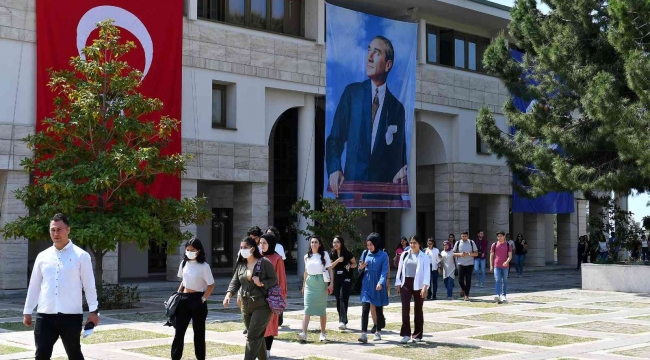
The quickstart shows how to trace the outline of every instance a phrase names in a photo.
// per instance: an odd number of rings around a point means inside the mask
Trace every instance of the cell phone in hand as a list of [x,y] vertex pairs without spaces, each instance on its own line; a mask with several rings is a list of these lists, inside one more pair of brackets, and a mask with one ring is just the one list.
[[95,325],[93,322],[89,322],[85,325],[84,330],[83,337],[85,338],[92,334],[94,330]]

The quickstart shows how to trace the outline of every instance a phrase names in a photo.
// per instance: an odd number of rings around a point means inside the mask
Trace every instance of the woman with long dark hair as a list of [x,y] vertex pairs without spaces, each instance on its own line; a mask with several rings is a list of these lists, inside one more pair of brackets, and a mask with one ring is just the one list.
[[[266,233],[260,237],[260,244],[263,256],[270,261],[274,268],[278,278],[278,283],[280,287],[283,299],[286,301],[287,295],[287,283],[284,262],[281,256],[275,251],[277,242],[276,238],[273,234]],[[270,353],[273,343],[274,337],[278,336],[279,322],[279,315],[272,314],[264,335],[266,344],[267,353],[267,357],[270,357]]]
[[[409,245],[408,244],[408,240],[406,237],[402,236],[397,247],[395,251],[395,255],[393,259],[393,264],[395,268],[398,268],[400,259],[403,252],[408,249]],[[378,246],[383,248],[380,243]]]
[[179,267],[177,276],[182,279],[178,291],[181,295],[176,311],[175,335],[171,350],[171,359],[178,360],[182,358],[184,346],[184,338],[190,319],[193,324],[195,355],[198,360],[204,360],[206,356],[205,326],[208,310],[206,302],[215,287],[214,280],[210,266],[206,261],[205,252],[202,244],[199,239],[193,238],[185,244],[185,253],[184,258]]
[[342,236],[338,235],[333,238],[333,246],[330,257],[333,260],[332,264],[334,275],[334,292],[337,303],[337,311],[339,315],[339,330],[345,330],[348,322],[347,314],[350,294],[351,294],[352,269],[357,268],[356,260],[351,252],[346,248],[344,240]]
[[[327,318],[326,314],[327,298],[333,291],[333,275],[332,264],[329,255],[325,250],[321,238],[317,235],[312,235],[309,240],[310,246],[308,253],[304,256],[305,266],[305,271],[303,277],[303,283],[302,292],[304,296],[304,315],[302,325],[302,332],[297,334],[297,336],[300,342],[306,342],[308,326],[311,316],[319,316],[321,332],[319,340],[322,342],[326,342],[326,328]],[[324,273],[328,273],[329,279],[324,278]]]
[[266,346],[264,336],[272,314],[271,310],[266,300],[268,289],[278,284],[278,278],[272,263],[263,257],[254,239],[248,236],[240,243],[240,252],[233,276],[223,301],[224,308],[228,308],[232,296],[236,293],[241,297],[242,305],[242,312],[246,329],[248,329],[244,360],[267,360]]
[[387,276],[389,269],[389,261],[388,254],[380,249],[381,239],[377,233],[371,233],[368,237],[366,243],[367,250],[365,250],[361,256],[359,267],[359,272],[363,279],[360,297],[362,304],[362,333],[358,341],[362,343],[367,343],[367,339],[368,315],[371,314],[376,327],[376,332],[373,340],[377,341],[381,340],[381,330],[383,326],[383,307],[388,305],[389,301],[386,283]]
[[527,252],[527,242],[523,239],[523,234],[519,233],[516,238],[514,247],[515,253],[515,266],[518,278],[523,276],[523,271],[524,263]]
[[[424,320],[423,307],[424,299],[427,293],[430,282],[431,270],[431,259],[422,249],[422,242],[417,235],[413,235],[410,240],[410,249],[402,254],[402,258],[396,276],[396,293],[401,295],[402,311],[402,325],[400,333],[401,338],[400,343],[407,344],[409,341],[418,342],[422,341]],[[410,303],[412,298],[414,302],[414,321],[415,327],[413,333],[411,333],[410,318]]]

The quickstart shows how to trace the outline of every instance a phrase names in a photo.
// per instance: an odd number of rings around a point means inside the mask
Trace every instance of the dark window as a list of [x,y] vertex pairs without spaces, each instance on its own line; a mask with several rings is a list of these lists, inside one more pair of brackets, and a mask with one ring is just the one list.
[[485,72],[482,63],[482,58],[489,43],[488,39],[478,37],[460,33],[451,29],[443,29],[432,26],[427,27],[427,38],[426,59],[428,63],[438,64],[453,67],[476,71]]
[[385,243],[386,240],[385,236],[386,220],[386,213],[384,212],[372,212],[372,224],[373,232],[378,233]]
[[197,0],[197,13],[199,18],[207,20],[211,20],[223,22],[259,29],[263,29],[275,32],[298,36],[302,36],[303,32],[303,0]]
[[227,90],[225,85],[213,84],[212,87],[212,128],[224,128],[227,126],[226,117],[226,108]]
[[483,141],[477,129],[476,132],[476,152],[479,154],[491,154],[486,143],[484,142]]

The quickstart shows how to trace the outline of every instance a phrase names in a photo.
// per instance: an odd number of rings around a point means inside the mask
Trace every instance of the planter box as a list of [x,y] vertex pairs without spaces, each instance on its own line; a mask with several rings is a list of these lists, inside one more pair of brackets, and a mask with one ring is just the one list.
[[594,290],[624,292],[635,293],[650,293],[650,266],[642,265],[597,264],[582,264],[582,290]]

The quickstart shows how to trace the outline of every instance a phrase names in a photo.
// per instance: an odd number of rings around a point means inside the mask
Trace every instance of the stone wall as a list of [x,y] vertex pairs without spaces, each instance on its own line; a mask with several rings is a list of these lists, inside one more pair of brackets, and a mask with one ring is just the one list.
[[[27,287],[27,274],[28,266],[27,262],[29,245],[27,240],[23,238],[13,239],[4,239],[0,238],[0,289],[22,289]],[[28,212],[23,203],[16,199],[14,195],[14,191],[27,185],[29,181],[29,176],[25,173],[21,171],[4,171],[0,170],[0,229],[8,222],[14,221],[20,216],[27,216]]]
[[23,168],[19,165],[24,158],[33,156],[33,152],[27,148],[27,144],[20,140],[24,138],[28,135],[33,134],[35,130],[34,126],[3,124],[0,123],[0,170],[23,170]]

